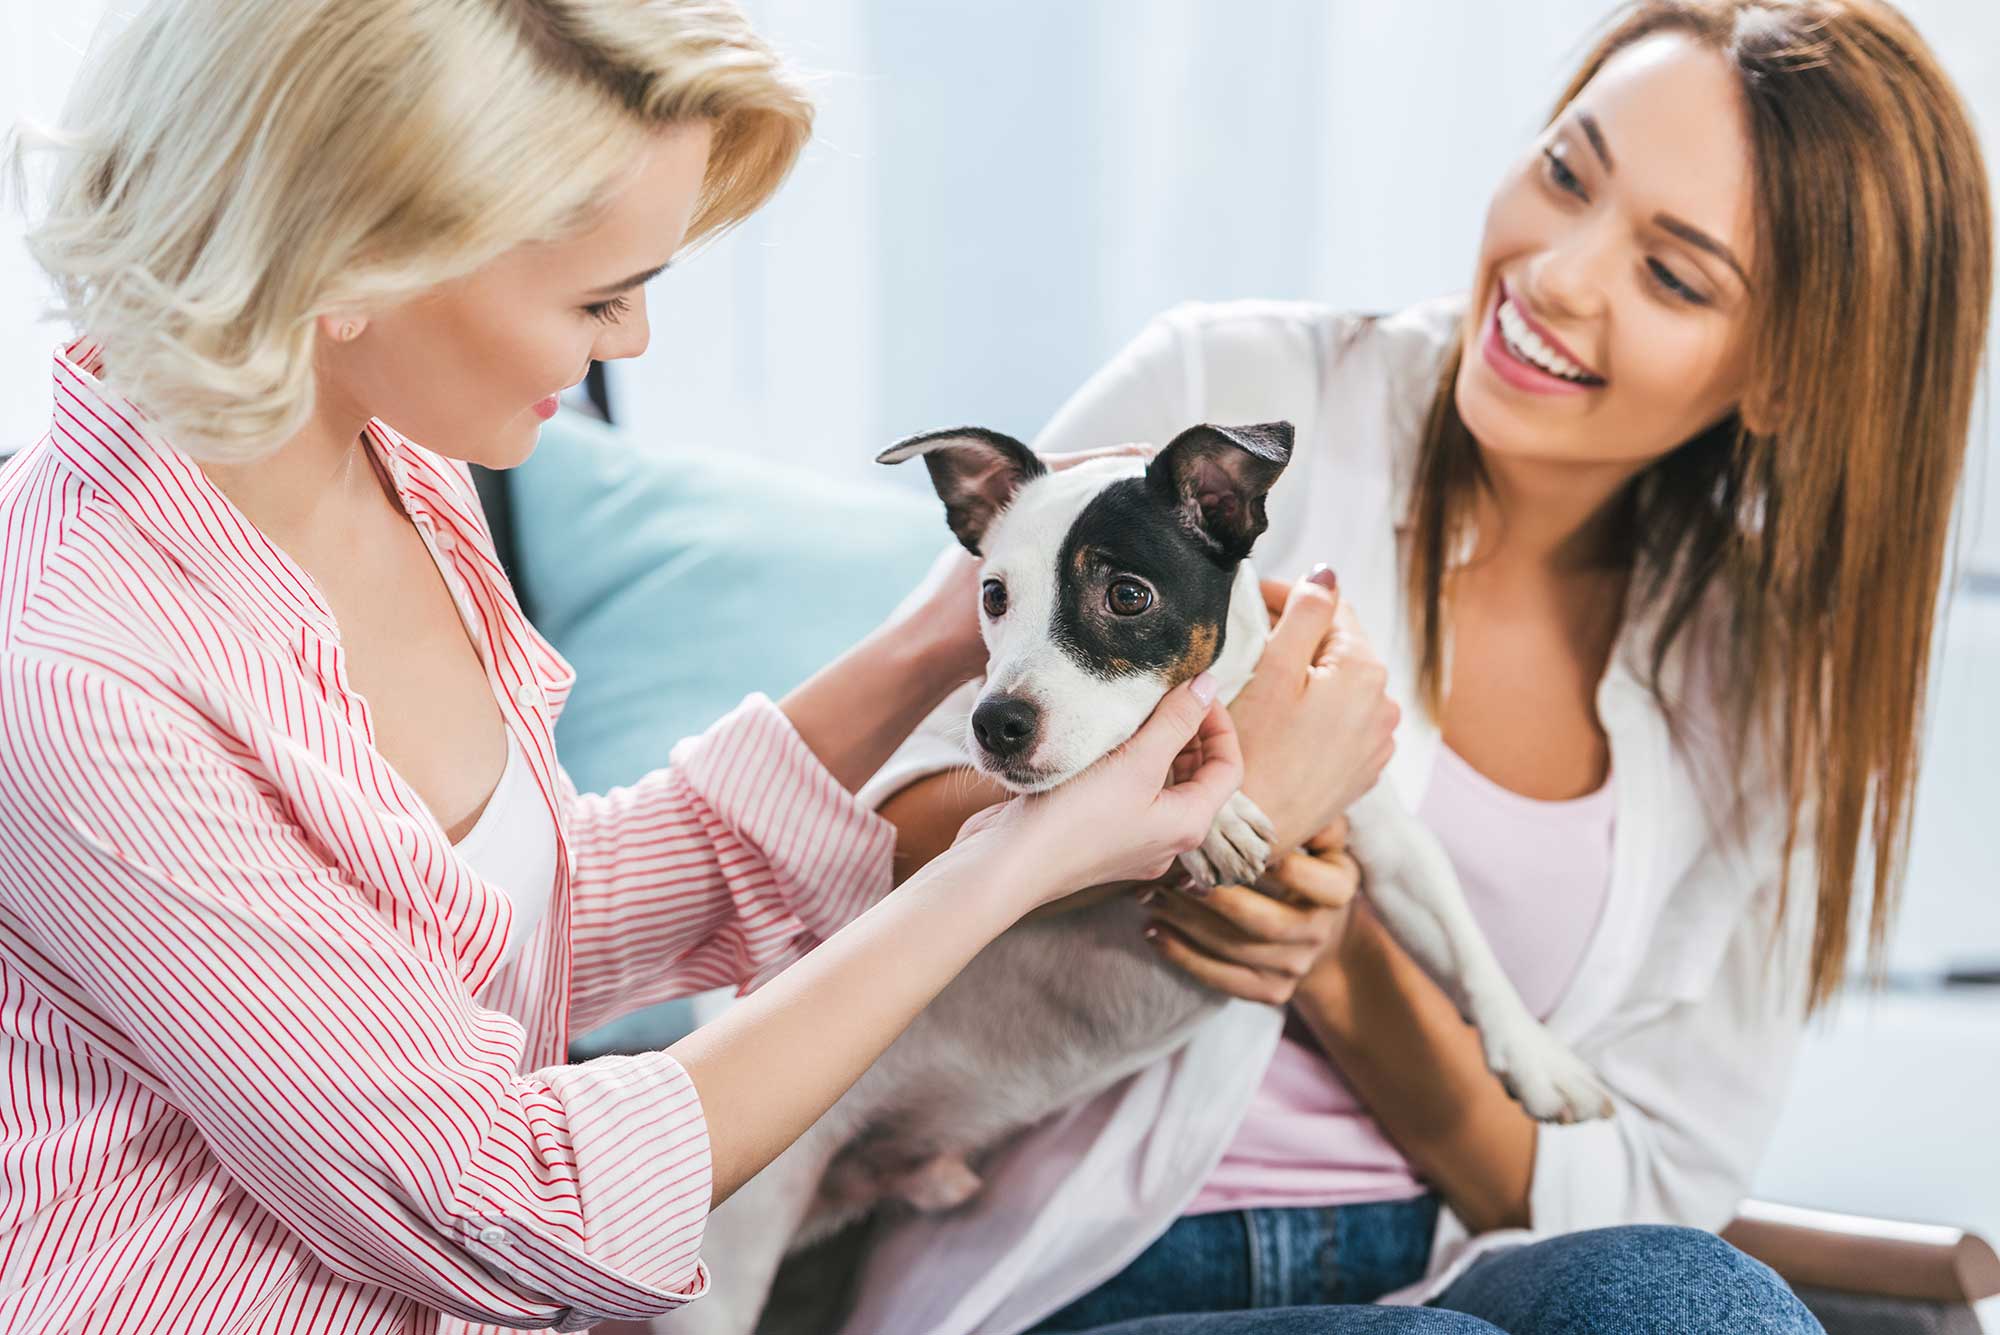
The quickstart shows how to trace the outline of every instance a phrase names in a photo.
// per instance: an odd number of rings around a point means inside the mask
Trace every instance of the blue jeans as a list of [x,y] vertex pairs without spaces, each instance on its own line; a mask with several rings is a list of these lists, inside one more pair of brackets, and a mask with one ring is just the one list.
[[1120,1274],[1044,1321],[1030,1335],[1088,1330],[1093,1335],[1535,1335],[1706,1335],[1824,1335],[1820,1326],[1774,1272],[1707,1233],[1683,1228],[1632,1226],[1572,1234],[1499,1252],[1477,1263],[1429,1308],[1387,1308],[1359,1306],[1423,1277],[1438,1206],[1432,1197],[1415,1200],[1323,1209],[1254,1210],[1184,1217]]

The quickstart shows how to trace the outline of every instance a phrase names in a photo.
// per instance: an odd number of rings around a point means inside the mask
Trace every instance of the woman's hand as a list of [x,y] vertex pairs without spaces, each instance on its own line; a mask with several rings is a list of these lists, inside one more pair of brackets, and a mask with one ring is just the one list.
[[1359,885],[1359,868],[1346,851],[1347,827],[1344,816],[1268,869],[1256,889],[1238,885],[1218,886],[1203,896],[1184,876],[1140,892],[1141,902],[1153,906],[1146,936],[1165,958],[1199,981],[1232,996],[1273,1005],[1287,1005],[1302,981],[1337,957]]
[[1262,808],[1277,829],[1276,849],[1289,850],[1328,825],[1376,783],[1393,750],[1393,735],[1401,713],[1385,692],[1387,673],[1360,632],[1357,620],[1339,601],[1332,572],[1323,566],[1293,586],[1265,582],[1266,605],[1278,604],[1277,621],[1253,677],[1231,703],[1246,763],[1243,791]]
[[[979,559],[954,542],[942,550],[918,586],[899,605],[889,619],[918,650],[925,667],[948,678],[951,687],[984,675],[987,659],[979,612]],[[1147,444],[1123,444],[1106,448],[1041,456],[1050,471],[1060,471],[1094,459],[1124,457],[1150,458],[1156,448]]]
[[1213,701],[1217,683],[1207,672],[1165,695],[1146,723],[1129,740],[1072,780],[1046,793],[1021,796],[979,812],[966,822],[953,848],[996,853],[1004,876],[1019,878],[1030,896],[1025,911],[1085,888],[1119,881],[1152,880],[1166,873],[1179,855],[1199,845],[1242,776],[1241,755],[1228,711]]

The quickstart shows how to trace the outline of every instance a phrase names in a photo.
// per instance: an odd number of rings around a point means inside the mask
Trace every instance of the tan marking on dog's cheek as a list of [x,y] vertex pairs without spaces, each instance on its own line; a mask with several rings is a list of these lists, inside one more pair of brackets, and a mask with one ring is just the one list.
[[1198,624],[1190,628],[1188,649],[1182,657],[1170,666],[1167,672],[1167,686],[1171,689],[1191,679],[1212,666],[1218,657],[1221,635],[1219,626],[1212,624]]

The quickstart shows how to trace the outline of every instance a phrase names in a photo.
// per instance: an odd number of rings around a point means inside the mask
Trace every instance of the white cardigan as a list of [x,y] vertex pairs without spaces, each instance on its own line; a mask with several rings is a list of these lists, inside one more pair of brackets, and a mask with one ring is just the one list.
[[[1630,615],[1596,695],[1618,779],[1612,877],[1604,909],[1573,983],[1548,1023],[1598,1068],[1616,1097],[1613,1119],[1539,1129],[1531,1192],[1532,1229],[1472,1237],[1448,1209],[1442,1212],[1427,1280],[1389,1301],[1422,1301],[1438,1293],[1479,1254],[1514,1241],[1605,1225],[1663,1221],[1719,1229],[1733,1214],[1773,1126],[1802,1027],[1802,979],[1812,896],[1810,860],[1797,858],[1785,933],[1773,938],[1783,807],[1763,785],[1734,813],[1724,807],[1734,769],[1695,674],[1678,653],[1663,683],[1681,721],[1675,737],[1645,682],[1651,618]],[[1422,424],[1464,303],[1450,298],[1385,318],[1349,316],[1309,304],[1258,302],[1178,307],[1158,319],[1066,405],[1035,445],[1050,452],[1132,441],[1163,443],[1192,423],[1289,420],[1297,427],[1294,459],[1269,500],[1271,525],[1254,558],[1263,574],[1292,579],[1320,560],[1332,565],[1388,668],[1404,715],[1387,778],[1414,809],[1441,744],[1435,723],[1414,703],[1414,661],[1400,581],[1403,518]],[[1118,1272],[1181,1214],[1229,1144],[1280,1034],[1280,1011],[1236,1001],[1169,1059],[1025,1135],[992,1164],[983,1195],[959,1211],[888,1228],[872,1248],[845,1331],[1014,1335]],[[950,737],[928,727],[868,787],[878,800],[923,773],[963,761]],[[1745,836],[1727,834],[1733,814]]]

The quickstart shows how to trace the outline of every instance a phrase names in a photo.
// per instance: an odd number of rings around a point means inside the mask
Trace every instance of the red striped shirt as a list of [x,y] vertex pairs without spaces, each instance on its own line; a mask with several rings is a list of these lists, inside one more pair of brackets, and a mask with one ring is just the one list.
[[508,726],[515,730],[560,833],[556,893],[536,934],[503,967],[509,900],[459,858],[425,804],[376,751],[366,701],[349,689],[338,627],[311,580],[97,375],[97,349],[82,341],[55,354],[53,429],[0,473],[0,1331],[411,1333],[530,1326],[569,1330],[672,1310],[708,1287],[698,1250],[711,1193],[707,1126],[688,1074],[665,1052],[564,1065],[568,1035],[655,1000],[746,980],[836,929],[888,883],[893,831],[839,787],[768,699],[753,698],[638,784],[580,797],[556,762],[552,730],[574,672],[525,620],[494,553],[467,471],[372,421],[366,433],[473,629]]

